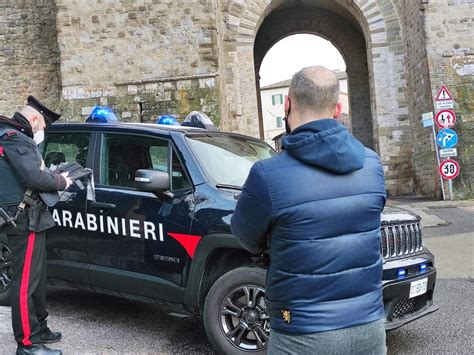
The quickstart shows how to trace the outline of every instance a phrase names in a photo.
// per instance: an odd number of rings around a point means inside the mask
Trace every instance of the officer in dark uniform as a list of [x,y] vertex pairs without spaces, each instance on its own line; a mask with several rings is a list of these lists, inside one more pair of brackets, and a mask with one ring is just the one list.
[[59,342],[62,333],[52,331],[47,327],[46,294],[46,269],[45,230],[55,225],[54,221],[44,202],[48,194],[53,197],[58,196],[58,192],[71,186],[72,180],[62,175],[53,173],[44,168],[42,157],[37,146],[44,138],[44,131],[50,124],[59,119],[60,115],[50,110],[33,97],[29,95],[27,104],[10,119],[0,116],[0,206],[11,216],[16,217],[14,223],[7,224],[3,231],[7,236],[12,252],[12,275],[10,290],[13,330],[18,345],[17,354],[61,354],[61,351],[48,349],[44,344]]

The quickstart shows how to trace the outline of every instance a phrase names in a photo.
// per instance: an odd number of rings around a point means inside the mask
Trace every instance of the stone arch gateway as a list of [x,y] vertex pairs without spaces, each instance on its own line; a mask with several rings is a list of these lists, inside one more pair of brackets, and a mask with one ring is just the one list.
[[396,7],[391,1],[352,1],[342,0],[328,1],[324,0],[308,1],[231,1],[220,9],[222,18],[220,87],[223,111],[223,117],[229,117],[223,124],[224,129],[237,130],[259,137],[261,129],[258,124],[259,102],[257,72],[267,50],[280,39],[295,33],[310,33],[319,35],[331,41],[340,51],[346,61],[348,74],[353,132],[365,145],[376,150],[380,155],[384,165],[388,190],[395,195],[414,193],[416,178],[413,177],[413,152],[408,114],[407,89],[403,33]]
[[[370,92],[365,41],[362,30],[340,16],[326,10],[312,7],[298,7],[287,9],[280,9],[267,16],[257,32],[254,45],[254,52],[255,70],[258,74],[263,59],[268,50],[281,39],[289,35],[299,33],[309,33],[321,36],[329,40],[337,47],[346,61],[351,103],[352,128],[355,136],[369,148],[374,149],[374,135],[370,102]],[[257,88],[257,94],[259,93],[258,80],[256,80]],[[337,28],[333,25],[338,22]],[[260,99],[256,102],[260,105]]]

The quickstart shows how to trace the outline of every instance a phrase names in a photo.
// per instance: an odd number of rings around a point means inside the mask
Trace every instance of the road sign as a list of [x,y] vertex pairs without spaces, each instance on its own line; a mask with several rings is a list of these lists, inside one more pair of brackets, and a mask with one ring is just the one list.
[[452,101],[436,101],[436,108],[437,110],[448,109],[453,109],[454,107],[454,102]]
[[442,129],[446,128],[450,128],[453,127],[456,122],[456,115],[454,111],[452,110],[445,109],[440,111],[436,114],[436,118],[435,118],[437,126]]
[[443,85],[439,91],[436,97],[435,101],[452,101],[453,99],[452,95],[451,94],[446,87],[446,86]]
[[433,112],[426,112],[428,113],[423,113],[422,116],[423,127],[429,127],[433,126],[434,122],[433,117]]
[[439,91],[435,99],[437,109],[439,110],[446,109],[450,109],[454,107],[453,97],[446,87],[443,85]]
[[452,148],[450,149],[442,149],[439,151],[440,155],[441,158],[454,157],[458,156],[457,155],[457,148]]
[[455,131],[450,129],[443,129],[438,133],[437,138],[437,142],[439,146],[443,149],[447,149],[455,147],[458,141],[458,137]]
[[451,159],[447,159],[447,160],[442,161],[440,166],[439,171],[442,177],[449,180],[456,178],[459,174],[460,173],[460,169],[459,164],[455,161]]

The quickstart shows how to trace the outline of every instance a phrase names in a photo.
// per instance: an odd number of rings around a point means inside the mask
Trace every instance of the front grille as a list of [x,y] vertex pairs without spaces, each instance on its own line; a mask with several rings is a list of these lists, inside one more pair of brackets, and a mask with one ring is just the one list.
[[381,251],[383,258],[388,259],[402,257],[406,255],[418,253],[423,250],[421,228],[420,230],[419,221],[414,223],[393,225],[391,226],[381,226]]
[[394,308],[390,317],[392,320],[403,317],[407,315],[415,313],[419,311],[424,308],[427,304],[428,300],[428,294],[424,294],[413,298],[403,299],[399,300],[396,304]]

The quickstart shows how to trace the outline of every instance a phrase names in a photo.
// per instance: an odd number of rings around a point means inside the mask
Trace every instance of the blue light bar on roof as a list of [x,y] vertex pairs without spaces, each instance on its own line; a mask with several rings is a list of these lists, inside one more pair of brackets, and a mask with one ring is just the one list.
[[96,106],[92,111],[86,121],[88,123],[104,123],[117,122],[118,120],[117,116],[116,115],[111,108],[104,106]]
[[169,125],[173,125],[178,126],[180,125],[176,118],[172,115],[162,115],[154,122],[158,124]]

